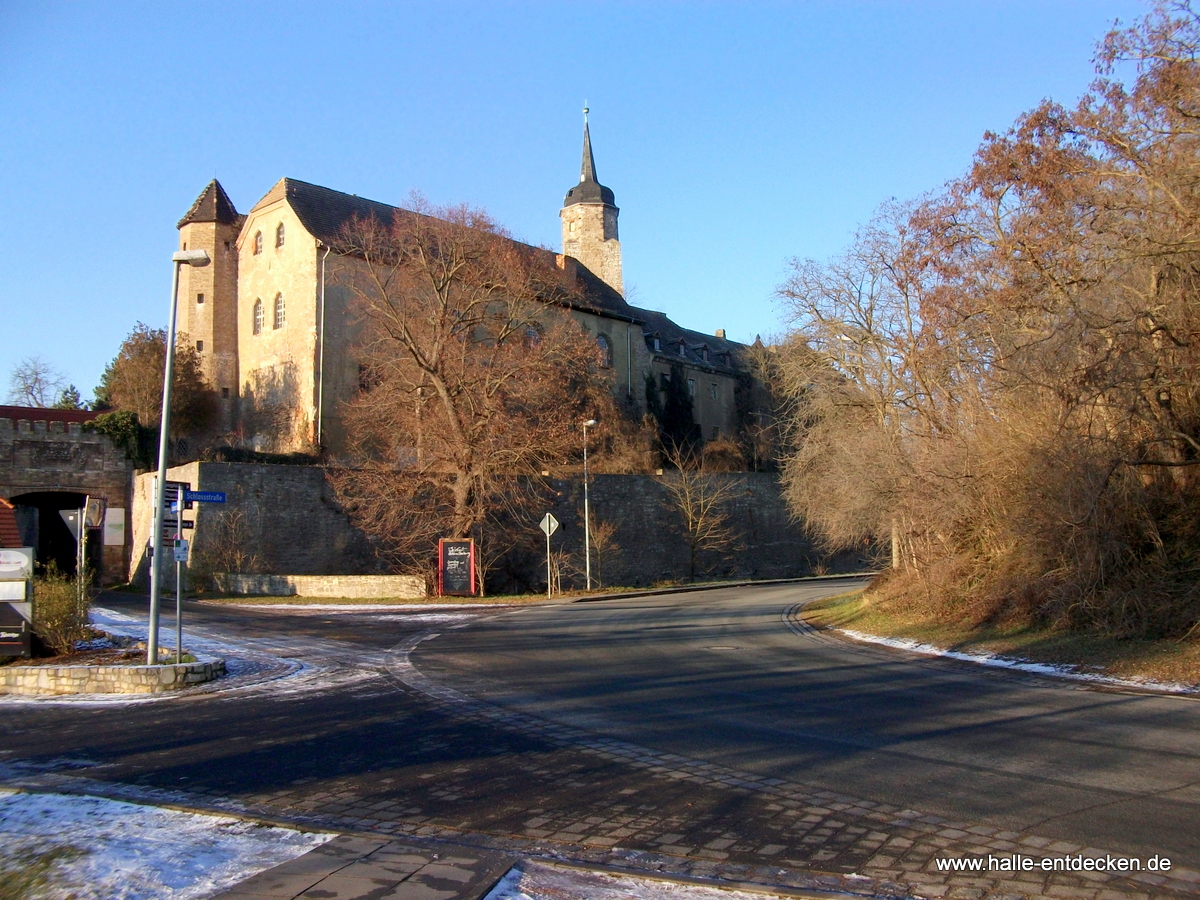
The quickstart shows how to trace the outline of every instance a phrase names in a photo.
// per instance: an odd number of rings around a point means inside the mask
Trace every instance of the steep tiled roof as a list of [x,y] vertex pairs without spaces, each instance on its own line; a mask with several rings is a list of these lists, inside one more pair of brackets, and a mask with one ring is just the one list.
[[202,222],[214,222],[222,224],[238,224],[242,218],[237,212],[232,202],[218,181],[214,178],[199,196],[177,226],[181,228],[186,224]]
[[[642,322],[648,346],[655,355],[664,361],[685,361],[691,365],[706,366],[715,370],[740,370],[741,354],[747,348],[741,343],[680,327],[662,312],[630,307]],[[651,341],[656,335],[660,341],[660,350],[654,351]],[[708,360],[703,357],[703,348],[708,348]],[[680,356],[679,347],[682,342],[684,353]]]
[[0,547],[14,548],[23,546],[20,532],[17,524],[13,505],[0,497]]
[[290,178],[282,178],[255,207],[255,209],[285,198],[307,231],[325,244],[336,243],[344,226],[354,219],[377,219],[384,224],[392,224],[397,213],[404,211],[392,206]]
[[[356,218],[364,220],[374,218],[385,224],[391,224],[400,215],[417,215],[417,213],[291,178],[283,178],[255,205],[254,210],[285,199],[307,231],[324,244],[337,245],[344,227]],[[636,321],[637,314],[618,292],[576,260],[570,260],[579,295],[569,301],[571,306],[591,312]],[[557,264],[552,251],[525,245],[533,253],[545,256],[550,264]]]

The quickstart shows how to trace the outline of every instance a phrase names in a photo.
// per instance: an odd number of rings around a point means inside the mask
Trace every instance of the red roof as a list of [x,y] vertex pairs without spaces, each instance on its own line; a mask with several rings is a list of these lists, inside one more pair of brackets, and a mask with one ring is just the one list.
[[17,524],[13,505],[0,497],[0,547],[18,548],[23,546],[20,533]]
[[15,420],[22,420],[71,423],[83,423],[93,421],[100,413],[95,411],[87,410],[72,410],[17,406],[0,406],[0,417]]

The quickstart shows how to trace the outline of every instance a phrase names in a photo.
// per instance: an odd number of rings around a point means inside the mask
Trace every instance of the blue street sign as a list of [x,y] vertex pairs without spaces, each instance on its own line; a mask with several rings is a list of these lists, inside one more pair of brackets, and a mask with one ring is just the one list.
[[193,501],[213,503],[226,503],[226,494],[223,492],[215,492],[197,491],[185,490],[184,495],[184,501]]

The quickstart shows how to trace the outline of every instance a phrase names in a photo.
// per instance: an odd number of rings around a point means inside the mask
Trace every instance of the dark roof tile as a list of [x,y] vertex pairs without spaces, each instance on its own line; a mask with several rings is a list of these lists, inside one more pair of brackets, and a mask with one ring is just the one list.
[[243,218],[237,212],[232,202],[218,181],[214,178],[199,196],[185,215],[179,222],[177,227],[181,228],[186,224],[202,222],[214,222],[222,224],[239,224]]

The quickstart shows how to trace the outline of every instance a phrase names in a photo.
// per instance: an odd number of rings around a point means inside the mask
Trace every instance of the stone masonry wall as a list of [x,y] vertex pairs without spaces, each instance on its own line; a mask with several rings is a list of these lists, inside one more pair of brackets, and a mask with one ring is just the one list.
[[[26,493],[52,491],[75,492],[105,499],[110,509],[128,509],[130,504],[130,486],[133,467],[123,451],[117,448],[103,435],[83,431],[79,423],[0,418],[0,496],[8,500]],[[127,526],[124,545],[103,545],[100,576],[104,584],[118,583],[124,580],[130,544]]]
[[[168,480],[188,482],[196,490],[226,492],[227,504],[198,503],[183,515],[196,521],[195,529],[183,532],[192,540],[193,564],[202,568],[219,552],[218,544],[236,537],[248,557],[247,573],[278,576],[379,574],[370,542],[339,506],[320,467],[199,462],[169,470]],[[609,585],[642,586],[689,579],[689,555],[678,512],[663,484],[678,475],[593,475],[589,491],[593,521],[613,523],[617,548],[599,560],[593,555],[593,575]],[[767,579],[861,570],[867,566],[866,558],[857,554],[824,555],[790,518],[776,477],[768,472],[713,476],[735,486],[727,506],[730,525],[739,537],[736,551],[700,554],[697,578]],[[545,587],[545,542],[537,524],[547,510],[563,524],[552,540],[552,551],[565,562],[564,588],[583,586],[582,479],[546,479],[548,500],[528,521],[528,540],[488,577],[489,590],[539,590]],[[137,478],[134,514],[135,575],[141,584],[148,576],[144,551],[149,535],[150,506],[148,497],[150,474]],[[166,580],[173,579],[173,564]]]
[[[195,490],[226,493],[226,504],[196,503],[192,510],[184,510],[184,520],[193,520],[196,526],[183,532],[191,543],[192,569],[229,570],[219,561],[223,552],[227,556],[233,542],[244,551],[247,572],[265,574],[309,575],[372,574],[378,570],[367,536],[353,526],[338,503],[321,467],[207,462],[195,462],[168,470],[168,481],[186,482]],[[145,550],[149,541],[152,510],[151,491],[152,473],[137,478],[134,498],[132,579],[139,584],[148,583],[149,573]],[[174,576],[174,562],[169,560],[168,584]]]
[[[663,475],[592,475],[588,496],[593,521],[614,524],[616,549],[598,563],[594,551],[592,561],[593,581],[599,575],[606,586],[646,586],[664,582],[689,580],[689,551],[680,513],[663,484],[679,475],[669,472]],[[828,572],[860,571],[868,567],[868,559],[862,554],[849,553],[830,555],[819,550],[800,525],[790,518],[776,475],[769,473],[739,473],[712,476],[735,487],[727,507],[729,525],[738,536],[738,549],[727,553],[701,553],[696,578],[764,579],[797,577]],[[572,574],[565,586],[582,587],[584,548],[582,479],[551,481],[556,500],[549,509],[563,525],[551,540],[552,550],[566,554]],[[544,539],[540,549],[544,566]]]

